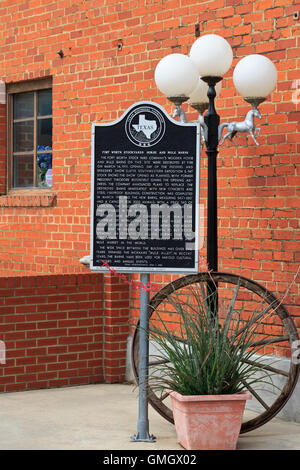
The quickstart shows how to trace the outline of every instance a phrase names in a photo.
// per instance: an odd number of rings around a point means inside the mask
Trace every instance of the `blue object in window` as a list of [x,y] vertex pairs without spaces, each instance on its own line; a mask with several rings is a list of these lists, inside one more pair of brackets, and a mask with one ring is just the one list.
[[[47,182],[46,181],[46,175],[48,171],[48,170],[52,169],[52,153],[38,153],[37,155],[38,177],[38,185],[41,186],[48,186]],[[37,151],[39,152],[44,151],[51,151],[52,149],[51,147],[38,145],[37,147]]]

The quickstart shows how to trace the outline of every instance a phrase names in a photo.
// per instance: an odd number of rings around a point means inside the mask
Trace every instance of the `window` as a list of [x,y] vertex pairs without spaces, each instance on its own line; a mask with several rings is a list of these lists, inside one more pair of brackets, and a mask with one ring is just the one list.
[[8,153],[9,189],[40,188],[52,188],[52,91],[50,78],[38,81],[30,82],[16,83],[8,86],[8,118],[9,140]]

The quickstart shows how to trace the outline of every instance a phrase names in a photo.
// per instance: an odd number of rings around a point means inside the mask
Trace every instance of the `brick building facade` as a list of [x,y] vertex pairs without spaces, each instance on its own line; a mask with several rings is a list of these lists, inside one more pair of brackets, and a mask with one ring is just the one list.
[[[249,107],[235,91],[231,73],[238,60],[248,54],[261,53],[274,61],[278,71],[278,84],[271,97],[260,106],[262,121],[258,147],[244,136],[237,137],[238,149],[228,143],[222,145],[218,159],[219,270],[239,273],[263,284],[281,298],[295,277],[299,263],[299,144],[299,7],[294,0],[127,0],[27,0],[2,0],[0,7],[0,79],[2,83],[0,99],[0,269],[2,297],[0,306],[3,340],[9,341],[7,366],[1,368],[0,383],[2,390],[22,389],[25,382],[30,388],[53,386],[61,379],[67,384],[105,380],[116,381],[124,378],[124,354],[128,332],[129,298],[132,313],[138,305],[138,293],[109,275],[88,274],[89,270],[80,264],[79,259],[89,253],[90,223],[91,123],[115,121],[132,103],[142,100],[153,100],[171,111],[171,106],[157,89],[154,82],[154,71],[159,59],[172,52],[188,53],[195,38],[195,25],[199,24],[200,34],[215,33],[224,36],[232,46],[234,55],[232,68],[224,78],[217,105],[221,120],[242,120]],[[19,155],[14,150],[14,129],[21,121],[15,118],[12,97],[21,92],[39,92],[45,82],[52,91],[52,147],[51,184],[33,189],[15,187],[11,173]],[[300,328],[299,285],[296,281],[283,301]],[[200,202],[206,204],[207,161],[204,152],[201,158]],[[38,287],[46,286],[42,295],[53,296],[52,310],[42,308],[45,302],[38,299]],[[65,301],[57,297],[61,286],[70,282],[75,291]],[[25,355],[35,359],[22,365],[13,351],[28,349]],[[74,334],[79,339],[75,353],[67,344]],[[30,303],[13,292],[24,285],[23,296],[33,296]],[[151,281],[164,284],[169,278],[156,274]],[[183,104],[189,119],[197,119],[195,111]],[[101,353],[93,350],[92,343],[101,337]],[[12,336],[19,330],[18,321],[25,325],[23,335]],[[43,115],[37,115],[33,129],[38,129]],[[23,377],[19,381],[5,379],[16,373]],[[105,325],[95,318],[95,311],[106,321]],[[103,366],[100,371],[93,361],[98,358]],[[57,368],[43,356],[53,357]],[[56,328],[55,341],[48,340]],[[99,287],[99,298],[95,293],[95,286]],[[63,374],[64,366],[72,372]],[[46,333],[39,336],[40,327]],[[205,258],[205,246],[201,255]],[[81,335],[93,335],[85,339]]]

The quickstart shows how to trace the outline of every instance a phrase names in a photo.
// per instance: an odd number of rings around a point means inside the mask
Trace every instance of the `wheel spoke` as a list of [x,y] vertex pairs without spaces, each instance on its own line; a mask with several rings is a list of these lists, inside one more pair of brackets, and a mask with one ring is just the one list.
[[249,344],[249,347],[263,346],[268,345],[274,343],[282,342],[287,341],[289,340],[289,336],[285,335],[285,336],[262,340],[255,342]]
[[[288,377],[289,377],[289,373],[286,371],[279,369],[273,367],[268,365],[263,365],[262,363],[261,368],[261,369],[276,373],[277,374],[282,375]],[[256,364],[255,363],[254,361],[246,360],[241,361],[243,362],[252,365]]]
[[245,385],[245,386],[250,392],[261,404],[266,410],[269,410],[270,408],[264,401],[255,391],[250,385],[245,382],[242,383]]
[[166,392],[164,393],[160,396],[160,400],[163,401],[169,396],[169,393]]
[[164,359],[166,360],[161,360],[153,361],[149,362],[149,367],[160,365],[166,364],[170,362],[171,361]]

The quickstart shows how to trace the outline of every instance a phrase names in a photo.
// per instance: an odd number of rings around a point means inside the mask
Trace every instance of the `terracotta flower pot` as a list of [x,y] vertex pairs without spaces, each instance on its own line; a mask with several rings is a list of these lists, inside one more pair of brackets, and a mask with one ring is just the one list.
[[222,395],[207,395],[185,396],[173,391],[167,390],[171,397],[175,426],[179,443],[187,450],[232,450],[236,449],[237,440],[239,436],[246,400],[253,398],[249,392],[244,392],[236,394]]

